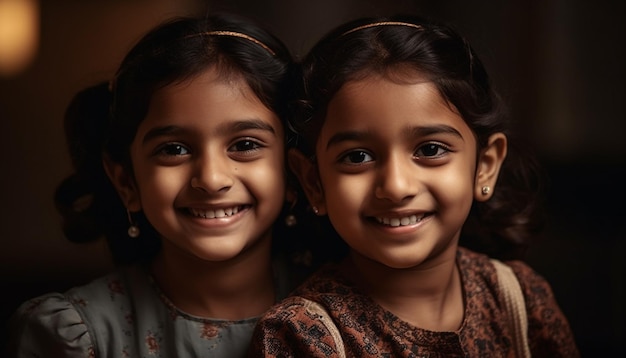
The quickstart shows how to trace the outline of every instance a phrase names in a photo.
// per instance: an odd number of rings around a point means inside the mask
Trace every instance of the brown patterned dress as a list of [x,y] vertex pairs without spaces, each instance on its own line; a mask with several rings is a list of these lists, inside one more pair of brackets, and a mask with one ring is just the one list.
[[[460,247],[457,255],[465,296],[465,314],[461,328],[454,332],[436,332],[418,328],[403,321],[360,292],[342,274],[335,265],[327,266],[315,274],[288,298],[268,311],[256,327],[250,353],[251,357],[339,357],[335,341],[326,326],[320,322],[320,316],[309,309],[304,298],[320,303],[327,311],[341,334],[347,357],[515,357],[512,343],[513,335],[508,325],[494,267],[488,257]],[[521,261],[509,261],[508,265],[512,268],[519,280],[524,294],[528,318],[528,338],[532,357],[580,357],[568,322],[556,302],[549,284],[528,266]]]

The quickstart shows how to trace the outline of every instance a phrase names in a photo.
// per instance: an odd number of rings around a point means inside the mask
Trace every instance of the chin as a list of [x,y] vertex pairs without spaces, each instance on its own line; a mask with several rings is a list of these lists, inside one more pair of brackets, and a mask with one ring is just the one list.
[[206,249],[202,250],[196,251],[195,255],[202,260],[206,261],[215,262],[222,262],[231,260],[237,257],[242,255],[244,248],[240,247],[225,247],[221,247],[216,249],[213,248],[209,250]]

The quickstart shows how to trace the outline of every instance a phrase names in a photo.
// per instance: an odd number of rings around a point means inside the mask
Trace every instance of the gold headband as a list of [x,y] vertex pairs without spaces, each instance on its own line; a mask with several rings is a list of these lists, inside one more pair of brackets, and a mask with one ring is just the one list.
[[187,38],[189,37],[201,35],[220,36],[231,36],[246,39],[260,46],[270,53],[273,57],[277,54],[275,52],[262,42],[251,36],[243,33],[232,31],[207,31],[209,32],[204,32],[192,35],[186,36]]
[[[251,36],[239,32],[229,31],[209,31],[185,36],[185,38],[202,35],[227,36],[231,36],[246,39],[260,46],[270,53],[273,57],[277,54],[266,45],[260,41]],[[110,92],[112,92],[114,88],[115,84],[115,79],[109,81],[108,87]]]
[[388,26],[392,25],[399,26],[403,26],[412,27],[418,29],[423,29],[423,27],[419,25],[414,24],[405,22],[393,21],[386,21],[384,22],[379,22],[363,25],[352,29],[345,32],[340,36],[343,36],[349,34],[353,32],[368,28],[380,26]]

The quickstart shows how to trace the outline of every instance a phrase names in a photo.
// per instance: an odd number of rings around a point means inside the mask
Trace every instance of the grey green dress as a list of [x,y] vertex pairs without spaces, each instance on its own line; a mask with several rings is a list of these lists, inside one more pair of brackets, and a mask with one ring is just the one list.
[[[17,357],[239,357],[244,356],[258,317],[234,321],[197,317],[180,311],[162,294],[146,270],[140,266],[132,266],[108,275],[83,286],[73,288],[64,293],[49,293],[23,303],[16,311],[9,326],[11,336],[9,344],[11,355]],[[286,295],[286,287],[278,285],[280,299]]]

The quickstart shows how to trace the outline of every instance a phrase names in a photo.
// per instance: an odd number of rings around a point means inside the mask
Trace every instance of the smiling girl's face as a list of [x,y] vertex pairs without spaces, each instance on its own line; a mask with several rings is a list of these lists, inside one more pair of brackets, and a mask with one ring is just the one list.
[[147,218],[162,237],[164,251],[169,248],[208,261],[223,261],[232,259],[261,242],[268,245],[271,239],[271,229],[283,206],[285,193],[284,150],[284,132],[279,118],[259,100],[240,76],[220,76],[214,68],[188,81],[173,84],[158,90],[152,98],[146,118],[140,125],[131,147],[134,181],[129,190],[129,210],[134,211],[143,210]]
[[439,258],[447,260],[454,257],[462,226],[468,215],[475,196],[477,181],[477,145],[474,134],[465,122],[441,96],[433,83],[423,80],[398,83],[385,77],[375,75],[345,84],[331,100],[316,146],[317,169],[319,174],[320,198],[316,204],[322,213],[327,213],[334,227],[356,255],[395,268],[427,267],[437,264]]

